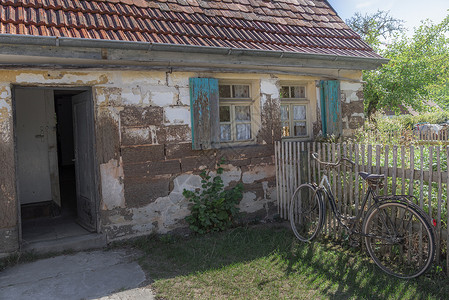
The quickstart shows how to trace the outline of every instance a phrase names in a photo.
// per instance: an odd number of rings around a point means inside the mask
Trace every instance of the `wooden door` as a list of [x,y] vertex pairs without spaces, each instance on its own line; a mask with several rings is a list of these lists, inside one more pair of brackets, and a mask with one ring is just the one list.
[[53,91],[45,89],[33,89],[15,88],[16,130],[17,164],[18,162],[17,174],[19,189],[19,196],[20,204],[25,204],[52,201],[61,206],[59,183],[56,131],[56,124]]
[[96,201],[97,189],[95,170],[94,131],[93,105],[91,99],[91,93],[86,91],[72,97],[73,113],[74,144],[76,181],[77,207],[78,221],[82,226],[91,231],[96,231],[97,221],[97,205]]

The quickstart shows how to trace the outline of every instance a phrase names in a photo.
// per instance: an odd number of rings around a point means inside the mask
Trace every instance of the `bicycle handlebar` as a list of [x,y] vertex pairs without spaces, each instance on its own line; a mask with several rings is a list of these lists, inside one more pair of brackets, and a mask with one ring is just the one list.
[[319,163],[327,167],[336,167],[340,165],[345,161],[351,164],[352,166],[356,164],[353,161],[346,157],[342,156],[340,158],[337,162],[333,163],[329,162],[324,162],[319,159],[317,153],[312,153],[312,157]]

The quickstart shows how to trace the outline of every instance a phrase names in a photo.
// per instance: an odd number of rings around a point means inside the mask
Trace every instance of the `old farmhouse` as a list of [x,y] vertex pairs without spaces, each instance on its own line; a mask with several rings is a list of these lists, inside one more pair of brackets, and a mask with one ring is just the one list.
[[155,232],[164,233],[187,226],[183,218],[190,212],[181,191],[200,187],[200,170],[213,170],[217,161],[223,157],[226,161],[223,177],[226,185],[244,183],[244,195],[239,207],[244,213],[265,217],[276,208],[274,153],[273,142],[282,139],[310,140],[325,134],[348,135],[363,122],[362,70],[378,68],[385,61],[344,24],[326,0],[2,0],[0,7],[0,253],[6,254],[54,239],[64,243],[75,235],[84,237],[91,243],[116,240]]

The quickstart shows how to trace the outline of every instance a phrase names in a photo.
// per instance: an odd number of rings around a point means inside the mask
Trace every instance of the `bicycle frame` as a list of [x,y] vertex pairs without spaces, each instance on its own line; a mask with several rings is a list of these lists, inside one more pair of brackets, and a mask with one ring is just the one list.
[[[341,213],[337,206],[335,198],[332,192],[332,189],[329,182],[327,174],[323,174],[322,178],[318,187],[319,189],[323,191],[329,202],[333,213],[337,219],[340,225],[341,225],[347,230],[352,233],[356,233],[365,236],[369,236],[361,233],[362,232],[357,232],[352,229],[350,229],[347,225],[342,222],[344,218]],[[375,203],[379,203],[378,197],[375,191],[368,185],[368,189],[364,196],[364,198],[356,216],[352,217],[357,221],[361,220],[363,212],[370,196],[371,196]]]

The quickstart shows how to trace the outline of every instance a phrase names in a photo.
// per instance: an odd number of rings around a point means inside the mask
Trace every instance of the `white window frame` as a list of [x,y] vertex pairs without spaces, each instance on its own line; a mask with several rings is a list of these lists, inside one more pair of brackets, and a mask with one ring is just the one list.
[[[254,100],[252,96],[252,84],[244,82],[243,83],[229,82],[219,82],[219,90],[221,86],[229,85],[230,89],[231,97],[219,97],[219,107],[228,106],[230,107],[230,122],[219,122],[220,126],[220,143],[223,145],[250,144],[253,144],[255,141],[255,125],[254,106]],[[235,117],[235,106],[249,106],[250,112],[251,121],[237,121]],[[251,138],[246,140],[237,140],[237,124],[247,124],[250,123],[250,130]],[[240,85],[248,86],[249,92],[249,98],[234,98],[232,94],[233,92],[232,86],[237,86]],[[221,140],[221,124],[231,124],[231,140]]]
[[[282,139],[306,139],[310,138],[311,134],[311,121],[310,102],[308,98],[307,88],[307,84],[300,83],[296,84],[295,83],[283,84],[281,82],[281,89],[279,90],[281,106],[288,106],[288,121],[281,120],[282,134]],[[293,107],[296,106],[305,106],[306,120],[294,120]],[[305,122],[306,126],[306,134],[297,136],[293,135],[295,121]],[[304,88],[304,98],[297,98],[291,97],[291,87],[300,87]],[[281,94],[281,90],[284,86],[289,88],[289,98],[283,98]],[[288,122],[289,136],[284,136],[284,124]]]

